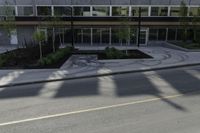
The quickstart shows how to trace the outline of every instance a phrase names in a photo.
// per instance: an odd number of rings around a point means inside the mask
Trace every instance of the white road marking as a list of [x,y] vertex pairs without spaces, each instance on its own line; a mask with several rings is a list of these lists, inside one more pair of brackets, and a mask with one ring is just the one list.
[[145,103],[157,101],[164,99],[171,99],[183,96],[183,95],[187,95],[185,94],[179,94],[175,95],[167,96],[160,98],[155,98],[143,100],[130,102],[126,103],[117,104],[108,106],[104,106],[100,107],[87,109],[75,111],[63,113],[51,115],[49,115],[38,117],[32,118],[21,120],[13,121],[2,123],[0,123],[0,127],[11,125],[23,123],[35,121],[47,119],[54,118],[58,117],[67,116],[78,114],[89,112],[105,110],[105,109],[116,108],[132,105]]
[[[16,79],[20,77],[20,75],[24,73],[24,71],[20,70],[18,71],[14,71],[7,74],[7,75],[0,78],[0,85],[6,85],[10,83]],[[0,92],[1,91],[5,90],[5,88],[0,88]]]
[[116,84],[113,78],[115,77],[112,76],[108,76],[104,77],[99,77],[98,80],[98,87],[101,94],[101,95],[108,96],[114,96],[115,95],[116,85]]
[[175,94],[179,93],[176,88],[175,88],[168,82],[155,72],[153,71],[149,71],[151,72],[144,72],[144,73],[151,83],[157,88],[158,88],[161,93],[160,95],[162,95],[162,93],[164,94],[168,93],[166,94]]
[[185,70],[187,73],[198,79],[200,79],[200,72],[196,70]]
[[[59,88],[63,85],[64,81],[60,81],[58,82],[52,82],[46,83],[39,93],[39,96],[43,97],[50,98],[55,96]],[[48,78],[48,80],[55,79],[65,78],[66,77],[65,74],[68,74],[68,71],[64,70],[61,70],[57,71],[51,74]]]
[[20,75],[24,73],[24,71],[20,70],[18,71],[14,71],[7,74],[7,75],[0,78],[0,84],[3,85],[10,83],[14,80],[17,79]]

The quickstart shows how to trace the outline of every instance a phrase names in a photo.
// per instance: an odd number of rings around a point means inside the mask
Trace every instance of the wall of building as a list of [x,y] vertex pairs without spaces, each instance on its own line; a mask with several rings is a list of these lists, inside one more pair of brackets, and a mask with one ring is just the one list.
[[10,40],[7,33],[6,32],[3,28],[0,28],[0,45],[6,45],[10,44]]
[[28,43],[32,42],[33,40],[33,34],[35,29],[33,28],[35,27],[29,26],[18,26],[17,29],[18,43],[20,45],[24,44],[25,42]]

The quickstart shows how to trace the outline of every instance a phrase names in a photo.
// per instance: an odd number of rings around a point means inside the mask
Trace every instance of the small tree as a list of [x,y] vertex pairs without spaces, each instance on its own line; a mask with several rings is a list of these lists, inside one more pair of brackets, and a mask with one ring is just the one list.
[[[51,18],[51,22],[52,34],[52,40],[53,52],[57,51],[56,50],[55,44],[56,36],[56,29],[60,28],[60,26],[58,26],[63,24],[62,17],[61,19],[62,16],[55,12],[54,16]],[[63,41],[61,38],[60,32],[59,35],[60,44],[64,43],[64,31],[63,34]]]
[[182,27],[184,31],[183,34],[183,41],[186,42],[187,38],[187,32],[189,23],[188,20],[187,16],[188,14],[188,8],[183,0],[180,5],[180,12],[179,13],[180,19],[179,19],[181,27]]
[[121,23],[122,28],[120,28],[117,34],[118,37],[120,41],[121,45],[123,45],[123,40],[125,40],[126,44],[125,42],[126,48],[126,54],[128,54],[127,45],[130,44],[130,39],[131,31],[130,30],[129,19],[123,19]]
[[33,39],[39,43],[40,59],[42,59],[43,55],[42,48],[42,41],[46,40],[45,39],[45,34],[42,32],[38,30],[36,31],[35,31],[33,35]]

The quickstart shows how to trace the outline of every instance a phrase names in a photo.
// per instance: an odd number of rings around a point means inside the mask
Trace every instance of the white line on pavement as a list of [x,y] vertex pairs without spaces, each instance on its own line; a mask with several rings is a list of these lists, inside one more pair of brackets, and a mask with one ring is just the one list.
[[68,116],[76,114],[84,113],[88,112],[97,111],[113,108],[117,108],[126,106],[131,105],[146,103],[151,102],[158,101],[164,99],[171,99],[183,96],[183,95],[187,95],[185,94],[178,94],[176,95],[167,96],[160,98],[155,98],[143,100],[130,102],[126,103],[117,104],[108,106],[104,106],[100,107],[87,109],[75,111],[63,113],[51,115],[44,116],[32,118],[22,120],[12,121],[4,123],[0,123],[0,127],[11,125],[23,123],[30,122],[34,121],[47,119],[59,117],[66,116]]

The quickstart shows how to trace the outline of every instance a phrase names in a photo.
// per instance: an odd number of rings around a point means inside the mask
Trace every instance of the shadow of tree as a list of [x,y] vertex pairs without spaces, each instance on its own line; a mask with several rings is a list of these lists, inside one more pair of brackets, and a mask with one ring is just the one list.
[[[41,92],[44,88],[48,91],[43,93],[49,93],[49,91],[54,91],[54,95],[49,98],[58,98],[86,96],[97,96],[101,95],[100,91],[103,87],[98,84],[103,84],[104,89],[106,94],[108,89],[113,89],[114,96],[121,98],[122,97],[132,97],[140,95],[148,95],[153,96],[160,99],[172,107],[183,112],[187,112],[186,108],[176,103],[171,100],[164,97],[162,92],[159,87],[154,85],[145,74],[141,73],[134,74],[130,73],[131,74],[115,75],[111,76],[107,79],[100,83],[100,78],[90,78],[77,80],[61,81],[59,86],[45,86],[50,83],[42,84],[36,84],[32,85],[20,86],[4,88],[0,89],[0,99],[17,98],[26,97],[30,97],[39,96]],[[170,85],[173,87],[169,89],[173,89],[180,94],[183,94],[200,90],[200,80],[192,75],[187,73],[183,70],[174,70],[170,71],[160,71],[154,72],[158,75]],[[196,95],[200,95],[197,92]],[[54,82],[57,83],[59,82]]]

